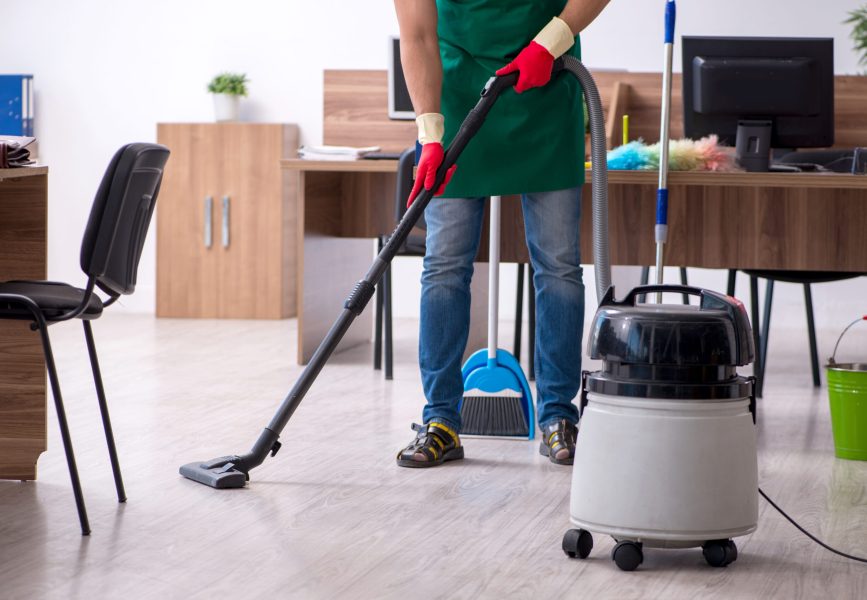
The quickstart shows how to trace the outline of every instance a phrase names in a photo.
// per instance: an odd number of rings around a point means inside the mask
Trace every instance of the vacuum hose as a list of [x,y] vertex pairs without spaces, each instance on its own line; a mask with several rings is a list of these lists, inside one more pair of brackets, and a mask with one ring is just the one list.
[[592,204],[594,265],[597,299],[601,301],[611,284],[608,226],[608,197],[607,144],[605,136],[604,116],[599,92],[591,75],[584,65],[576,57],[566,56],[563,59],[563,69],[573,74],[579,81],[582,87],[588,111],[591,138],[592,184]]
[[[356,285],[347,299],[341,312],[268,425],[247,454],[222,456],[209,461],[190,463],[182,466],[179,471],[183,476],[215,488],[242,487],[249,476],[250,470],[260,465],[268,455],[274,456],[280,449],[279,436],[300,403],[356,317],[361,313],[374,295],[375,286],[421,216],[436,191],[445,180],[447,172],[457,161],[462,151],[479,130],[500,95],[508,91],[517,83],[518,73],[514,72],[503,76],[492,77],[487,83],[476,106],[470,111],[447,149],[431,189],[420,190],[364,277]],[[552,73],[566,70],[578,79],[582,87],[588,110],[591,131],[594,258],[597,297],[601,300],[611,285],[608,236],[607,160],[603,113],[599,94],[591,75],[575,57],[564,57],[555,61]]]

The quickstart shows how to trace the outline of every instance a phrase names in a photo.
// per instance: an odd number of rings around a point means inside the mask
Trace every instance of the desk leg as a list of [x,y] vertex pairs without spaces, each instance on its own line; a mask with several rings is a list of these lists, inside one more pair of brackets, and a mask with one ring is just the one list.
[[[333,173],[299,173],[297,182],[298,196],[298,285],[297,289],[298,327],[297,362],[304,365],[308,362],[342,310],[344,302],[356,283],[365,275],[375,256],[376,245],[369,231],[377,228],[360,226],[366,222],[365,215],[359,214],[372,198],[382,197],[385,204],[386,195],[377,189],[367,195],[355,193],[360,182],[351,177]],[[369,305],[353,324],[334,352],[338,352],[371,341],[373,305]],[[371,183],[362,177],[360,183]]]
[[[303,263],[299,263],[300,292],[298,318],[298,364],[306,364],[342,310],[344,303],[357,281],[363,277],[374,258],[375,240],[337,238],[319,235],[309,235],[304,238]],[[372,330],[372,301],[362,314],[358,316],[335,351],[339,352],[370,341]]]
[[46,394],[44,358],[37,333],[30,331],[28,323],[11,321],[0,322],[0,479],[32,480],[36,478],[36,463],[39,456],[46,448]]
[[[30,330],[28,322],[0,321],[0,479],[32,480],[36,478],[36,463],[40,454],[46,450],[46,385],[44,360],[38,334]],[[45,279],[46,269],[47,175],[0,181],[0,280],[23,279]]]

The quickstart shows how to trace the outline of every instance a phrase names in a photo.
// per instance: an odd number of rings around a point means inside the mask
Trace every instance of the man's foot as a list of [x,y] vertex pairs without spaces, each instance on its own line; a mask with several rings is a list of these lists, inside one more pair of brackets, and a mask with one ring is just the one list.
[[563,465],[572,465],[574,460],[575,448],[575,443],[577,432],[577,427],[565,419],[562,419],[549,424],[543,428],[543,438],[540,444],[540,453],[544,456],[548,456],[552,463]]
[[418,433],[414,441],[397,454],[397,465],[405,467],[421,468],[437,466],[447,461],[464,459],[464,451],[456,431],[442,423],[429,423],[425,425],[413,424],[412,429]]

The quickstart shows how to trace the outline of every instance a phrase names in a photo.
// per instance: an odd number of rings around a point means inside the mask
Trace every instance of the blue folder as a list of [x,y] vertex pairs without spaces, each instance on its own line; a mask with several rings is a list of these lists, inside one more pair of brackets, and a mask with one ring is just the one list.
[[0,135],[33,136],[33,75],[0,75]]

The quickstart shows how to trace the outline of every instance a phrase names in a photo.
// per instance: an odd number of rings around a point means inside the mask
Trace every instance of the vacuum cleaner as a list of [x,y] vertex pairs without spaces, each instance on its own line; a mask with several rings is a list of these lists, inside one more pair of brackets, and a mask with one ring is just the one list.
[[[577,527],[565,533],[561,546],[569,557],[587,558],[593,546],[592,531],[610,535],[617,541],[611,556],[620,569],[631,572],[643,562],[643,547],[680,548],[700,546],[708,564],[723,568],[738,558],[734,538],[755,531],[758,517],[758,478],[755,421],[755,379],[738,375],[737,368],[753,362],[754,342],[747,313],[739,300],[711,291],[685,286],[662,285],[663,249],[667,239],[667,187],[672,51],[674,39],[675,1],[667,0],[665,16],[665,62],[661,119],[661,154],[655,231],[657,284],[635,288],[618,302],[612,287],[603,295],[588,338],[588,355],[603,362],[601,370],[583,374],[580,429],[576,442],[570,505],[571,522]],[[662,304],[666,291],[697,296],[699,305]],[[657,304],[641,304],[637,301],[651,291],[657,294]]]
[[[747,312],[738,300],[718,293],[687,286],[653,285],[636,287],[621,301],[615,300],[613,287],[603,298],[594,319],[588,341],[589,357],[602,360],[601,370],[583,374],[580,429],[576,442],[570,505],[571,523],[577,527],[565,533],[561,546],[569,557],[587,558],[593,545],[592,531],[609,535],[618,541],[611,556],[621,570],[632,571],[642,563],[644,547],[672,548],[701,547],[707,563],[722,568],[737,559],[737,548],[732,538],[754,532],[758,517],[758,480],[755,417],[754,379],[738,375],[737,368],[751,363],[755,351]],[[699,296],[699,305],[636,303],[639,294],[673,292]]]
[[[463,150],[480,128],[501,94],[516,85],[518,72],[494,77],[487,82],[480,99],[464,120],[446,152],[431,189],[420,191],[365,275],[356,285],[346,300],[343,309],[298,379],[248,453],[241,455],[230,455],[183,465],[179,470],[182,476],[217,489],[243,487],[250,478],[250,471],[263,463],[267,457],[276,455],[281,446],[279,436],[342,338],[373,296],[377,283],[431,200],[435,191],[442,185],[447,172],[457,161]],[[591,75],[579,60],[569,55],[555,60],[551,77],[562,76],[561,71],[567,71],[577,78],[582,86],[590,117],[593,169],[592,173],[594,240],[594,254],[597,266],[597,293],[600,298],[610,285],[607,236],[608,227],[606,146],[603,113],[599,94]]]

